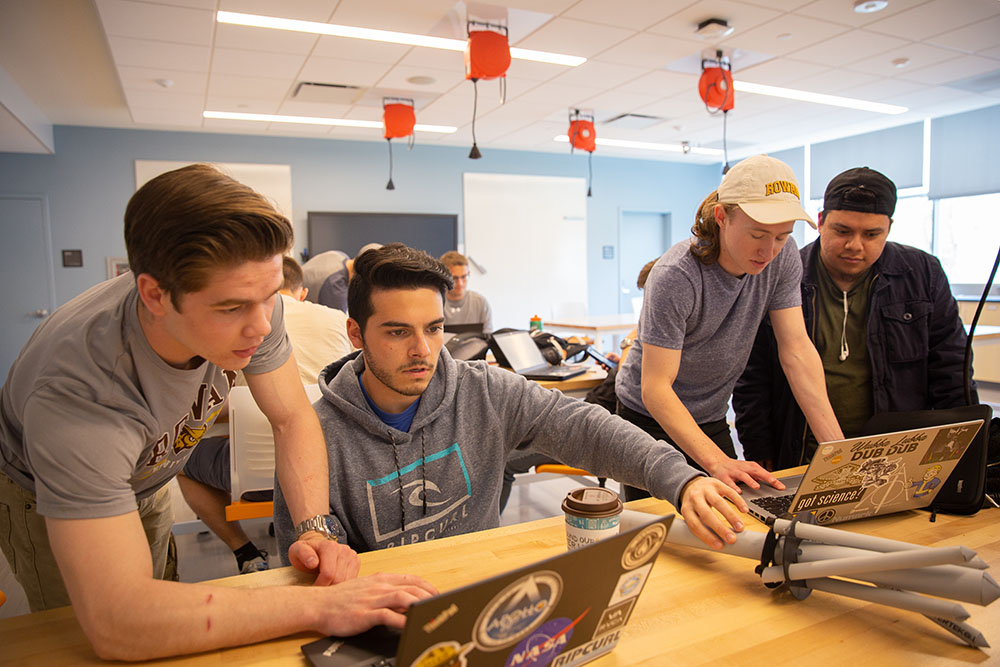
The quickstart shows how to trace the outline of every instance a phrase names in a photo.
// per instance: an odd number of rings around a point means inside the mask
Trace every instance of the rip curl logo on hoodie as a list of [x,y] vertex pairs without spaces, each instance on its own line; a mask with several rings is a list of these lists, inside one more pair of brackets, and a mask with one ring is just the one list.
[[[448,527],[468,516],[465,504],[471,497],[471,481],[459,446],[457,442],[444,449],[416,460],[383,477],[366,481],[366,490],[374,535],[379,543],[393,540],[387,546],[433,539],[447,533]],[[400,492],[405,513],[406,537],[400,540],[403,530],[400,514]],[[426,514],[423,512],[426,500]]]

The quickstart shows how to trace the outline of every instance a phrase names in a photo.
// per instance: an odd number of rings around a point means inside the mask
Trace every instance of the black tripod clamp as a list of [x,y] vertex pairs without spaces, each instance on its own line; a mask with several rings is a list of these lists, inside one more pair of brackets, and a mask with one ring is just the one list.
[[764,569],[780,563],[784,573],[784,581],[778,582],[765,583],[766,587],[774,589],[784,586],[797,600],[804,600],[811,592],[802,581],[794,581],[789,577],[788,566],[798,561],[799,549],[802,539],[794,536],[795,526],[798,522],[816,524],[815,516],[809,512],[802,512],[795,516],[787,515],[781,517],[792,520],[787,535],[780,536],[774,532],[774,518],[768,518],[767,523],[769,530],[762,549],[760,562],[754,571],[760,576]]

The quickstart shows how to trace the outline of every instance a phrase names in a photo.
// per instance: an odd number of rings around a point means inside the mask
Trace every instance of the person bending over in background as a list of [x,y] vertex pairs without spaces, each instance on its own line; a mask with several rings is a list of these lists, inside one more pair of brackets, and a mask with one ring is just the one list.
[[[843,438],[826,394],[819,357],[805,331],[800,304],[801,263],[790,236],[796,220],[812,221],[801,206],[793,170],[781,161],[761,154],[744,160],[729,170],[719,187],[701,203],[693,230],[696,238],[676,244],[657,261],[648,277],[635,341],[617,376],[618,413],[654,436],[674,442],[697,465],[736,490],[739,481],[756,489],[759,480],[783,489],[775,476],[753,461],[737,460],[726,417],[733,387],[745,367],[755,332],[765,314],[770,314],[780,348],[780,361],[815,433],[823,441]],[[645,496],[641,490],[625,488],[627,500]]]

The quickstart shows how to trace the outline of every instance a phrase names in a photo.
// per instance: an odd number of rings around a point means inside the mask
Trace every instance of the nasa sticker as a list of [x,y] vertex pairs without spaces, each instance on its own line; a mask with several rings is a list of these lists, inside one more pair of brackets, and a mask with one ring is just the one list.
[[576,621],[565,617],[558,617],[544,623],[516,646],[504,663],[505,667],[519,667],[523,665],[529,665],[533,667],[546,667],[568,644],[573,635],[573,631]]
[[659,550],[667,534],[665,526],[658,522],[644,528],[633,538],[623,552],[621,562],[623,569],[630,570],[643,564],[655,555]]
[[546,570],[529,574],[514,581],[493,598],[480,614],[474,626],[473,640],[478,648],[484,651],[494,651],[507,647],[523,638],[544,622],[559,601],[563,588],[563,580],[557,572]]

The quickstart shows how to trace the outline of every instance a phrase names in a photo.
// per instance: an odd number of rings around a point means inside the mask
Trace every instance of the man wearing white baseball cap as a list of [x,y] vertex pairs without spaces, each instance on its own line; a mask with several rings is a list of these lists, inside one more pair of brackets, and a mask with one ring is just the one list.
[[[746,365],[758,326],[766,315],[770,315],[778,343],[780,363],[813,432],[821,442],[844,437],[827,397],[822,365],[804,327],[799,286],[803,267],[795,244],[789,237],[798,219],[816,225],[801,205],[797,183],[792,168],[775,158],[761,155],[744,159],[727,173],[718,189],[701,202],[692,231],[695,237],[671,247],[656,263],[648,276],[636,340],[617,377],[618,414],[654,436],[677,445],[694,464],[736,489],[738,481],[757,489],[761,481],[783,489],[783,484],[756,462],[737,460],[726,416],[733,387]],[[627,500],[643,497],[644,491],[626,486]]]

